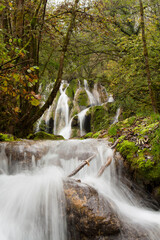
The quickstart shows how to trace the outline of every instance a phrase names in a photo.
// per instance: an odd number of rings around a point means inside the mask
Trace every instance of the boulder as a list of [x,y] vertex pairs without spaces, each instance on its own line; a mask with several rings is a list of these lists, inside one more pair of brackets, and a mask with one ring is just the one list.
[[120,225],[121,227],[120,221],[118,217],[114,211],[114,205],[111,201],[104,198],[103,196],[99,195],[95,189],[86,184],[81,183],[71,179],[68,179],[64,184],[64,188],[66,199],[67,220],[69,239],[76,240],[88,239],[92,239],[96,237],[104,236],[117,235],[120,231]]

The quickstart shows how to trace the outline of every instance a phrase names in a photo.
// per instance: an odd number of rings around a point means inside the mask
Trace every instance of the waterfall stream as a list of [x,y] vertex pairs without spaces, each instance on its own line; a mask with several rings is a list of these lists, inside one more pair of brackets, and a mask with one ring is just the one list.
[[[69,86],[68,82],[63,80],[60,87],[60,95],[57,102],[57,104],[55,107],[54,103],[48,108],[42,116],[37,123],[36,132],[40,130],[40,124],[42,120],[45,122],[45,127],[46,131],[52,134],[52,130],[53,120],[51,117],[55,109],[54,118],[54,134],[57,135],[62,135],[65,139],[69,139],[71,137],[72,131],[72,121],[75,116],[78,116],[79,123],[80,129],[80,136],[84,135],[86,133],[84,129],[84,125],[86,114],[89,109],[89,106],[84,109],[84,105],[82,109],[78,108],[78,115],[77,113],[73,116],[69,109],[69,98],[66,93],[66,91]],[[79,82],[73,101],[73,106],[77,106],[78,103],[76,101],[78,94],[80,94],[83,89],[84,89],[88,97],[90,107],[91,106],[99,106],[105,104],[107,103],[105,102],[114,102],[113,96],[108,94],[105,88],[106,87],[104,87],[100,85],[98,90],[98,85],[96,84],[95,83],[92,91],[90,91],[87,80],[84,80],[84,86],[82,87]],[[100,93],[99,93],[99,89],[101,89],[100,91],[104,93],[103,94],[108,99],[101,103]],[[120,110],[118,109],[115,117],[113,123],[117,122],[119,116]],[[50,84],[47,88],[47,92],[51,88]],[[42,124],[42,128],[43,126],[44,124]]]
[[[67,95],[66,94],[66,90],[68,86],[68,84],[64,81],[62,81],[62,83],[60,87],[60,96],[58,100],[57,105],[55,112],[54,125],[54,134],[60,134],[60,131],[62,131],[62,129],[67,127],[69,124],[69,112],[68,99],[69,99]],[[66,86],[64,89],[65,84]]]
[[[143,238],[134,238],[137,239],[158,240],[160,237],[160,212],[152,210],[146,207],[142,203],[124,183],[122,175],[117,175],[114,159],[109,167],[108,167],[100,178],[96,177],[98,170],[105,162],[107,158],[113,156],[113,152],[109,147],[105,141],[91,139],[86,140],[50,141],[33,142],[31,143],[25,142],[20,142],[10,146],[9,143],[0,143],[0,166],[1,170],[0,181],[0,240],[67,240],[67,231],[65,213],[65,200],[63,188],[63,182],[66,181],[68,175],[80,164],[80,160],[84,160],[95,153],[95,156],[88,167],[88,165],[81,169],[73,178],[80,179],[82,183],[86,183],[95,188],[99,194],[103,195],[105,199],[110,199],[114,208],[122,222],[130,226],[136,232],[138,229],[144,233]],[[37,155],[40,151],[44,152],[40,160],[35,161]],[[121,234],[120,238],[110,238],[113,239],[130,240]],[[6,156],[7,146],[13,150]],[[22,158],[15,162],[19,155],[20,153]],[[26,158],[27,154],[31,157],[32,161]],[[15,148],[18,150],[15,155]]]

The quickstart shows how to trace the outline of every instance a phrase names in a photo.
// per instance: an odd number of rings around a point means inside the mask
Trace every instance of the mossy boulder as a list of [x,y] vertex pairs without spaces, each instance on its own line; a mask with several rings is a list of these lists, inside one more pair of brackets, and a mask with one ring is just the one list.
[[73,100],[77,89],[78,89],[79,86],[77,85],[79,84],[77,79],[73,79],[75,80],[70,81],[68,88],[66,90],[66,94],[69,98]]
[[115,109],[115,105],[112,106],[112,104],[106,104],[108,105],[96,106],[91,107],[87,114],[88,116],[90,113],[91,117],[91,123],[90,121],[91,127],[91,131],[93,132],[97,132],[103,129],[107,129],[113,121],[113,119],[116,113]]
[[63,136],[51,134],[41,131],[33,134],[30,134],[27,138],[27,139],[38,140],[62,140],[64,139]]
[[80,106],[87,107],[89,105],[89,101],[88,96],[85,90],[83,89],[81,89],[78,93],[75,100],[78,104]]
[[108,130],[108,136],[113,140],[120,139],[116,149],[120,152],[124,159],[125,163],[128,168],[133,174],[134,179],[138,182],[142,183],[146,186],[150,186],[150,191],[154,191],[154,187],[158,187],[160,184],[160,125],[159,116],[155,117],[156,116],[146,117],[135,117],[135,116],[124,120],[110,126]]
[[0,141],[6,141],[6,142],[10,141],[14,141],[15,139],[13,135],[9,134],[0,133]]

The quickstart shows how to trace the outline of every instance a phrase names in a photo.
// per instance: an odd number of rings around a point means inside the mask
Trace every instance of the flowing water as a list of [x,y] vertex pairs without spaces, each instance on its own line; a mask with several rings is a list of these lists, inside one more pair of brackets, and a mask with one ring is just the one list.
[[80,136],[83,136],[85,133],[84,128],[83,124],[84,125],[85,118],[86,114],[89,109],[90,108],[87,108],[83,110],[78,114],[78,117],[80,125]]
[[58,100],[57,105],[55,112],[54,123],[54,134],[60,134],[60,132],[62,129],[67,127],[69,123],[69,110],[68,101],[69,99],[67,95],[66,94],[66,90],[68,86],[68,84],[64,81],[62,81],[62,83],[60,87],[60,96]]
[[[152,210],[144,206],[145,204],[140,201],[124,183],[122,174],[117,175],[114,159],[109,167],[108,167],[100,178],[96,177],[99,169],[105,162],[107,158],[113,156],[113,152],[109,147],[106,142],[100,140],[88,139],[82,141],[78,140],[58,141],[48,141],[15,143],[15,146],[8,143],[4,143],[0,144],[0,166],[1,170],[0,181],[0,240],[67,240],[67,231],[65,213],[65,200],[63,188],[63,182],[70,173],[80,164],[80,160],[84,160],[95,154],[95,156],[91,162],[77,173],[74,177],[79,179],[83,182],[92,186],[107,199],[111,199],[113,205],[121,220],[124,224],[128,224],[136,231],[139,229],[145,232],[147,240],[160,240],[160,212]],[[35,161],[36,155],[40,152],[44,152],[40,160]],[[6,149],[12,149],[6,157]],[[30,160],[25,157],[30,151]],[[121,239],[127,240],[125,237],[122,233]],[[25,158],[27,164],[22,164]],[[15,155],[15,147],[18,151]],[[16,158],[19,161],[15,162]]]

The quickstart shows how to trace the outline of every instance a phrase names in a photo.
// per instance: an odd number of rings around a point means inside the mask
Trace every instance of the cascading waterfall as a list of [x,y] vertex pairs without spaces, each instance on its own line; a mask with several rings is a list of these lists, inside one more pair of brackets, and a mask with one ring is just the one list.
[[80,136],[84,135],[85,133],[83,129],[83,127],[85,119],[86,114],[89,109],[90,108],[87,108],[83,110],[78,114],[79,124],[80,122]]
[[120,115],[121,110],[120,106],[117,110],[117,111],[112,124],[114,124],[118,122],[118,119]]
[[[70,121],[70,117],[68,102],[69,99],[67,95],[66,96],[66,91],[69,85],[66,81],[63,80],[60,87],[60,96],[58,100],[57,105],[55,109],[54,122],[54,134],[57,135],[57,134],[62,135],[65,139],[69,139],[71,135],[71,129],[72,121],[73,117]],[[99,93],[97,84],[95,84],[92,93],[89,89],[88,84],[86,80],[84,80],[84,88],[87,94],[89,101],[89,105],[92,106],[96,106],[103,105],[103,103],[101,104],[100,94]],[[45,112],[42,116],[37,123],[36,131],[37,133],[40,129],[40,124],[42,120],[44,120],[46,124],[46,131],[50,133],[52,133],[52,129],[53,121],[50,117],[54,111],[54,102]],[[89,108],[83,109],[81,112],[77,104],[76,99],[82,88],[79,81],[79,86],[77,90],[76,91],[73,102],[73,106],[77,106],[78,110],[78,116],[80,128],[80,135],[81,137],[85,133],[84,129],[85,115]],[[106,98],[108,97],[108,102],[113,102],[114,100],[111,94],[109,97],[107,92],[105,88],[101,86],[98,87],[104,92],[103,93],[103,97]],[[118,115],[117,116],[116,114],[114,121],[118,121]],[[51,88],[50,84],[47,89],[49,90]],[[118,114],[118,110],[117,109],[117,114]],[[50,119],[52,120],[50,123]]]
[[[160,212],[145,208],[127,186],[120,180],[124,177],[117,174],[114,160],[99,179],[96,176],[101,165],[104,164],[107,158],[113,156],[113,151],[107,146],[106,142],[93,139],[89,140],[49,141],[44,143],[48,148],[49,152],[41,158],[36,165],[34,164],[28,168],[19,168],[19,173],[12,171],[12,175],[7,175],[6,169],[4,162],[5,160],[7,165],[9,161],[5,153],[6,144],[0,144],[1,153],[0,154],[0,161],[4,163],[0,165],[2,169],[0,177],[0,239],[3,240],[62,240],[67,240],[67,234],[65,214],[65,199],[63,189],[63,181],[65,181],[67,175],[79,165],[79,159],[85,159],[94,154],[96,154],[91,162],[77,173],[74,178],[81,179],[81,183],[86,183],[92,186],[107,199],[109,199],[113,202],[114,210],[118,213],[119,217],[124,224],[128,224],[135,232],[138,230],[145,232],[147,240],[158,240],[160,237]],[[42,142],[36,143],[33,147],[33,152],[43,147]],[[120,239],[126,240],[122,233]],[[19,146],[21,150],[25,148]],[[2,174],[3,170],[6,174]],[[32,145],[29,149],[32,150]]]
[[97,101],[93,94],[89,91],[89,89],[88,84],[86,80],[84,80],[84,84],[85,90],[88,96],[90,103],[91,106],[97,105]]
[[112,95],[110,94],[108,98],[108,102],[114,102],[114,99]]
[[62,81],[62,83],[60,87],[60,94],[61,94],[58,100],[57,105],[55,112],[54,123],[54,134],[60,134],[60,131],[62,131],[62,129],[67,127],[69,124],[69,112],[68,99],[69,99],[67,95],[66,94],[66,90],[68,86],[68,83],[64,90],[63,89],[66,84],[65,81]]

